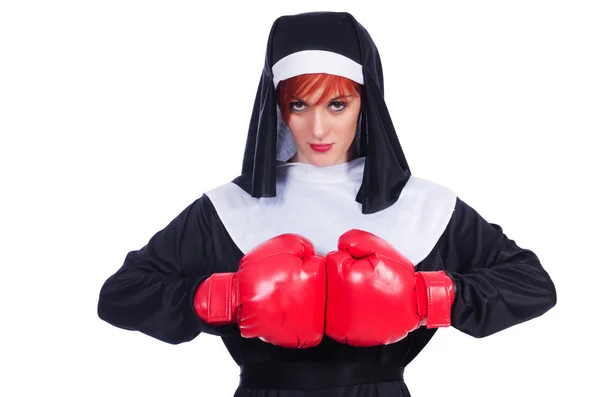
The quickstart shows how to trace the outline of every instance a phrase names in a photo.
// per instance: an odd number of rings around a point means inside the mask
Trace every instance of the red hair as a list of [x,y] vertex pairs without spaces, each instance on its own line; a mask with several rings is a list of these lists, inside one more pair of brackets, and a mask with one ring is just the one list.
[[340,76],[321,73],[317,74],[305,74],[293,77],[279,82],[278,87],[278,102],[283,120],[288,124],[290,113],[290,103],[295,99],[301,100],[317,92],[321,87],[325,87],[322,93],[315,104],[320,105],[328,100],[334,95],[346,96],[351,95],[360,95],[361,91],[361,84],[347,78]]

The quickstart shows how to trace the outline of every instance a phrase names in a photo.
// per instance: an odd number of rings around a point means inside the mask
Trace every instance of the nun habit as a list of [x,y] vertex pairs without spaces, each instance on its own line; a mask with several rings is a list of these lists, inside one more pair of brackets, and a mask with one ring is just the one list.
[[[202,281],[217,272],[235,272],[243,255],[258,244],[281,233],[298,233],[313,241],[317,252],[323,255],[337,247],[337,238],[348,229],[363,229],[384,238],[414,263],[416,271],[445,271],[455,284],[455,299],[451,311],[451,327],[479,339],[542,315],[556,304],[556,292],[552,281],[533,252],[520,247],[504,234],[500,226],[488,222],[449,189],[411,174],[384,100],[382,67],[377,49],[365,28],[349,13],[317,12],[280,17],[275,21],[269,35],[264,66],[255,101],[239,178],[207,192],[188,206],[142,248],[128,253],[121,268],[105,282],[100,293],[98,312],[100,318],[117,327],[140,332],[172,345],[190,341],[202,333],[219,336],[240,369],[240,381],[235,397],[409,396],[403,372],[438,330],[421,327],[397,343],[360,349],[325,338],[318,346],[306,349],[286,349],[255,339],[242,338],[236,325],[210,326],[199,319],[193,307],[194,292]],[[325,73],[340,75],[362,84],[362,107],[355,141],[357,157],[344,164],[329,167],[287,162],[296,151],[289,130],[281,118],[277,103],[276,87],[280,81],[305,73]],[[211,374],[198,374],[199,383]],[[198,351],[198,359],[212,359]]]

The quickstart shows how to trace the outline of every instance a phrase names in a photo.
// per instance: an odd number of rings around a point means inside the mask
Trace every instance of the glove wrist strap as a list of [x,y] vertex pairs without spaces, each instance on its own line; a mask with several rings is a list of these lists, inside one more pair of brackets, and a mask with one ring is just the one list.
[[235,273],[215,273],[201,284],[196,292],[194,302],[194,307],[196,311],[204,321],[212,325],[217,325],[235,322],[237,303],[237,288],[235,288]]
[[426,318],[426,328],[432,328],[447,327],[451,325],[451,310],[454,299],[454,285],[452,279],[443,271],[437,271],[435,272],[419,272],[415,273],[416,279],[417,299],[418,313],[422,318]]

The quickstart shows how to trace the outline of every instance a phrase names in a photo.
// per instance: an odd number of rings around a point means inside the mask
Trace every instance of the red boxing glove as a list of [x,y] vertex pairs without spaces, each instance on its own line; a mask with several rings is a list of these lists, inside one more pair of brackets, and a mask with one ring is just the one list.
[[425,319],[428,328],[450,326],[450,311],[454,296],[453,282],[443,271],[415,273],[413,264],[386,241],[370,233],[359,230],[351,230],[341,235],[338,241],[338,251],[331,252],[326,256],[328,292],[326,312],[326,334],[336,341],[356,346],[370,346],[395,343],[420,326]]
[[278,346],[294,348],[308,348],[319,344],[324,333],[324,316],[326,300],[326,273],[324,257],[316,255],[312,243],[304,237],[294,234],[283,234],[266,241],[253,249],[241,259],[237,273],[216,273],[201,283],[195,294],[194,307],[200,318],[208,324],[219,325],[237,322],[243,337],[250,338],[259,338],[264,341]]

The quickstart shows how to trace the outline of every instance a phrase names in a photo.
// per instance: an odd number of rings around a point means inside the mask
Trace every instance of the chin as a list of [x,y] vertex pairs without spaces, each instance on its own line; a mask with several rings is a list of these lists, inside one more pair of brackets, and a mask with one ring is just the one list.
[[332,153],[330,154],[326,154],[312,155],[309,157],[307,157],[308,161],[313,165],[319,167],[327,167],[341,164],[345,162],[342,155]]

